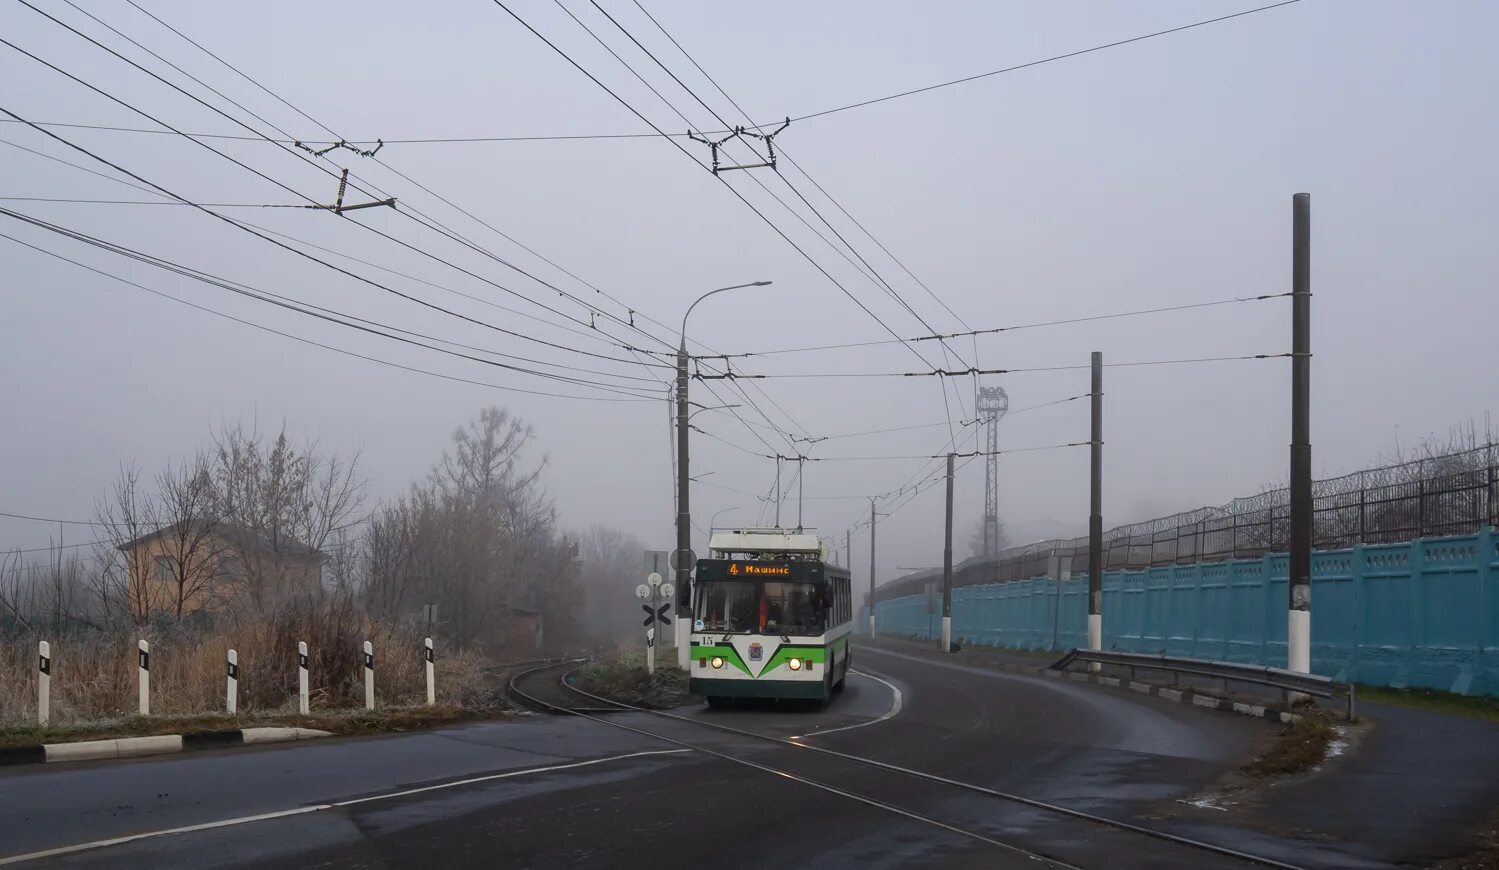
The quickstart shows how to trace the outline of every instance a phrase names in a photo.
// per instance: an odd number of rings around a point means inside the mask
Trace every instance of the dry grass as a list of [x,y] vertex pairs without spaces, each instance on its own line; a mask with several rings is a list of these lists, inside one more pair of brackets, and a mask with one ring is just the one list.
[[1243,767],[1244,772],[1256,778],[1287,776],[1307,771],[1317,766],[1325,759],[1329,744],[1337,736],[1328,717],[1318,712],[1308,712],[1296,721],[1284,726],[1278,738],[1268,751],[1258,756]]
[[670,708],[690,702],[693,698],[688,691],[688,674],[677,667],[674,657],[674,650],[666,649],[664,657],[658,649],[656,673],[652,677],[647,674],[645,666],[645,655],[643,651],[632,651],[590,665],[578,673],[578,684],[583,690],[631,705],[653,709]]
[[[48,639],[52,649],[51,709],[53,729],[97,723],[122,723],[137,714],[137,639],[151,641],[151,711],[157,716],[196,716],[225,709],[227,649],[236,648],[239,662],[238,706],[244,716],[290,712],[296,708],[298,640],[309,642],[311,710],[316,714],[363,706],[362,641],[374,643],[377,704],[383,707],[408,707],[425,701],[425,675],[420,636],[394,625],[376,622],[335,606],[290,608],[250,619],[225,619],[209,630],[154,628],[108,634],[99,632],[60,638],[25,635],[0,638],[0,728],[35,724],[37,696],[37,640]],[[439,650],[437,660],[437,693],[440,704],[455,708],[481,707],[485,699],[487,658],[478,652]]]

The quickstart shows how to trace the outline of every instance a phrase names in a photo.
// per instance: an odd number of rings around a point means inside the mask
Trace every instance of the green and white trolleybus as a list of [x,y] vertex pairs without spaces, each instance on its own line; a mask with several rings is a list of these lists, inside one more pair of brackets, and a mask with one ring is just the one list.
[[850,663],[849,646],[853,615],[849,570],[826,563],[826,554],[817,536],[780,529],[749,529],[711,533],[710,558],[698,560],[693,594],[693,627],[690,650],[690,691],[717,707],[739,698],[785,698],[827,701],[844,686]]

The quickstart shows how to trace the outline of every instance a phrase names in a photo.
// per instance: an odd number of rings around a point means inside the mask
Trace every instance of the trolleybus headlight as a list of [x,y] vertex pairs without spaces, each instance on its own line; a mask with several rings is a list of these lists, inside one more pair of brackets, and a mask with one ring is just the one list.
[[711,660],[711,664],[713,668],[718,669],[723,668],[724,661],[722,657],[715,656]]
[[788,662],[788,667],[793,671],[801,670],[802,662],[799,658],[790,658]]

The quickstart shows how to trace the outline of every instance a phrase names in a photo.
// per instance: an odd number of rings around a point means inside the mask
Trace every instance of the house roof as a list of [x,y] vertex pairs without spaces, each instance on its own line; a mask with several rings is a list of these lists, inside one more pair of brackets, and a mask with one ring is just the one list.
[[[282,536],[274,543],[266,536],[254,530],[231,522],[220,521],[213,524],[212,532],[242,550],[254,550],[269,551],[288,556],[327,559],[327,554],[309,545],[288,536]],[[172,532],[186,525],[191,520],[181,520],[121,544],[116,548],[122,551],[132,549],[139,545]]]

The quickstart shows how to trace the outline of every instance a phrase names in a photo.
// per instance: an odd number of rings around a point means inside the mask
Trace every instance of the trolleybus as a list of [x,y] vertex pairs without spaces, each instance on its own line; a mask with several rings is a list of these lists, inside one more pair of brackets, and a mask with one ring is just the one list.
[[698,560],[692,596],[693,624],[690,645],[690,691],[717,707],[742,698],[810,699],[825,703],[844,686],[850,663],[849,644],[854,614],[848,569],[826,563],[826,554],[817,536],[780,529],[746,529],[711,533],[709,558]]

